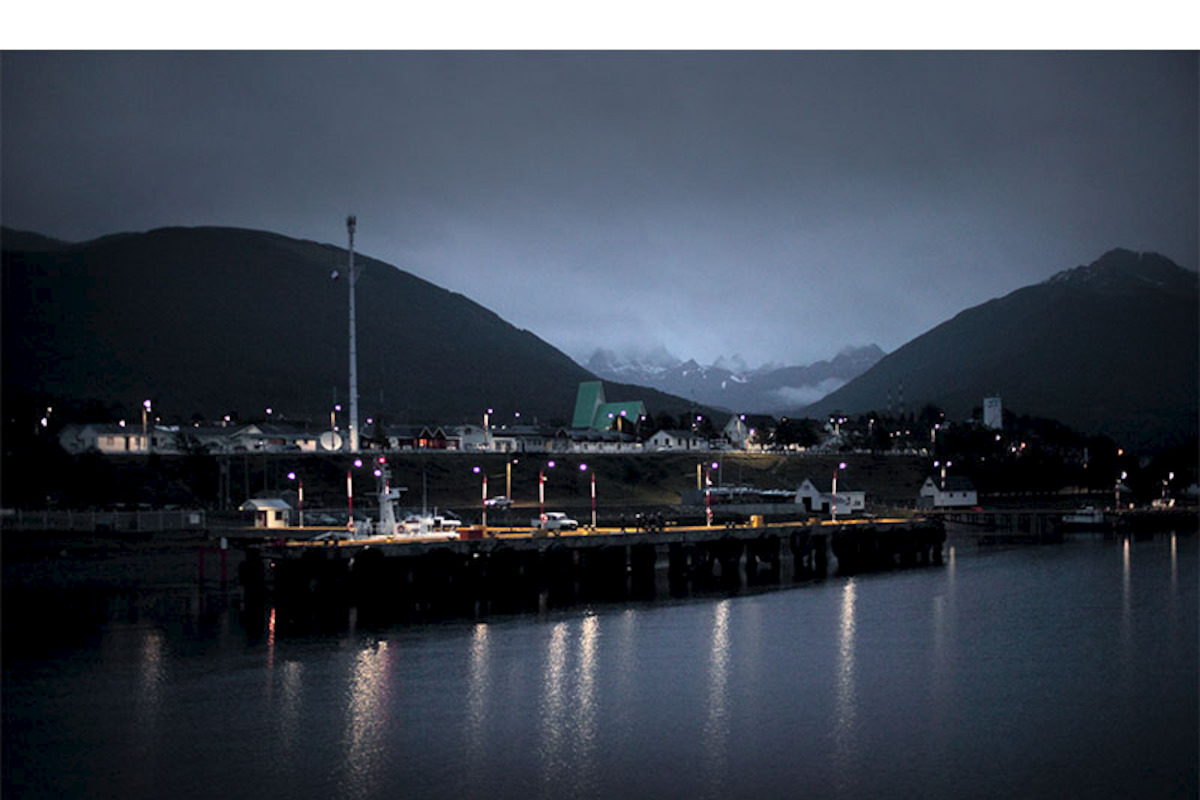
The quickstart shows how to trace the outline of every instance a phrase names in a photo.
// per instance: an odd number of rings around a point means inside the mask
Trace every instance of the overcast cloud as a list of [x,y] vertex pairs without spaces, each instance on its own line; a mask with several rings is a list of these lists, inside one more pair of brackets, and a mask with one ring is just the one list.
[[737,352],[748,362],[810,363],[850,345],[877,344],[890,351],[968,307],[1096,258],[1113,247],[1157,251],[1194,270],[1198,251],[1198,62],[1196,53],[85,53],[3,53],[0,71],[0,213],[4,225],[72,240],[172,225],[232,225],[343,245],[345,215],[358,215],[357,249],[469,297],[582,360],[597,346],[649,349],[660,344],[678,356],[708,362]]

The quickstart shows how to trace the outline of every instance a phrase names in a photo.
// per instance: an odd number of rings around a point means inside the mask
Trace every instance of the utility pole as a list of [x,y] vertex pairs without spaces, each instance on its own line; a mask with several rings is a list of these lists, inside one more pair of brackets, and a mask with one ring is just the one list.
[[350,411],[348,444],[350,452],[359,453],[357,368],[355,288],[358,276],[354,265],[354,238],[356,227],[356,216],[350,215],[346,221],[349,239],[348,258],[349,306],[349,407]]

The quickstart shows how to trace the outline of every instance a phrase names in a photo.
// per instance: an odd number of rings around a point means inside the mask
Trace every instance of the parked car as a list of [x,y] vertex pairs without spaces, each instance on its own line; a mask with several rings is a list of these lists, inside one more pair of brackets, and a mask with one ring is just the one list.
[[562,512],[546,512],[541,518],[534,518],[531,522],[531,527],[536,530],[540,530],[548,532],[559,532],[565,530],[574,530],[578,528],[578,522],[568,517]]
[[489,498],[485,502],[485,506],[500,509],[505,509],[509,508],[513,505],[513,501],[509,498],[505,496],[498,496]]

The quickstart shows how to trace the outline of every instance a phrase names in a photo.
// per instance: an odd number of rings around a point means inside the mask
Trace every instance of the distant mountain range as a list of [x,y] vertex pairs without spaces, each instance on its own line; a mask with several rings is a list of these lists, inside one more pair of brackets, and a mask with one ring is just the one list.
[[703,366],[694,360],[681,361],[660,347],[648,353],[622,357],[608,349],[596,349],[583,366],[601,378],[652,387],[702,404],[739,412],[774,414],[786,413],[822,398],[864,372],[880,360],[885,354],[877,345],[845,349],[832,359],[805,366],[786,366],[770,365],[750,370],[739,356],[720,359],[712,365]]
[[1184,269],[1161,255],[1116,249],[1091,264],[1060,272],[1046,281],[964,311],[893,352],[846,385],[803,411],[818,418],[834,411],[855,413],[897,406],[901,398],[910,412],[929,402],[945,410],[952,419],[966,419],[987,395],[1001,397],[1004,408],[1022,414],[1057,419],[1085,433],[1110,435],[1119,445],[1141,449],[1156,449],[1184,442],[1197,434],[1200,353],[1200,289],[1196,273]]
[[[202,227],[120,234],[74,245],[7,228],[0,232],[3,254],[2,341],[4,393],[42,394],[67,400],[93,400],[138,411],[145,397],[164,418],[216,418],[233,410],[244,418],[262,418],[269,406],[277,417],[328,420],[335,401],[347,405],[348,345],[347,252],[342,248],[254,230]],[[513,421],[570,422],[578,384],[594,377],[559,350],[468,299],[371,257],[355,254],[362,273],[357,286],[358,355],[361,421],[372,415],[394,421],[453,423],[479,421],[490,406],[494,423]],[[605,389],[610,400],[642,399],[653,413],[682,413],[691,407],[690,401],[641,387],[610,385]],[[330,280],[333,269],[342,270],[341,281]]]

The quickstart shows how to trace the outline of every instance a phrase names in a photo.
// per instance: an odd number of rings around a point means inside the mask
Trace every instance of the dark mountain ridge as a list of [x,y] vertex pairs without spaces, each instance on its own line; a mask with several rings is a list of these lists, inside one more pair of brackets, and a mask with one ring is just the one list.
[[[163,418],[217,417],[230,412],[257,419],[270,407],[277,416],[326,421],[335,401],[347,404],[348,313],[345,248],[246,229],[213,227],[172,227],[69,244],[26,233],[3,230],[3,390],[136,408],[149,396]],[[494,420],[503,421],[520,411],[522,421],[569,421],[578,383],[595,377],[529,331],[518,329],[477,303],[371,257],[355,253],[361,274],[356,288],[360,414],[395,421],[453,423],[480,420],[486,408],[495,408]],[[607,385],[611,399],[643,399],[652,412],[683,413],[689,402],[641,387]],[[342,270],[342,280],[331,280],[332,269]]]
[[818,418],[834,411],[850,413],[887,409],[888,398],[898,401],[900,386],[909,412],[929,402],[944,409],[952,419],[966,419],[986,396],[1000,396],[1006,410],[1060,420],[1084,433],[1108,435],[1124,446],[1157,450],[1196,436],[1200,353],[1200,291],[1196,275],[1160,255],[1116,249],[1088,265],[1060,272],[1051,278],[964,311],[893,352],[855,380],[801,412]]

